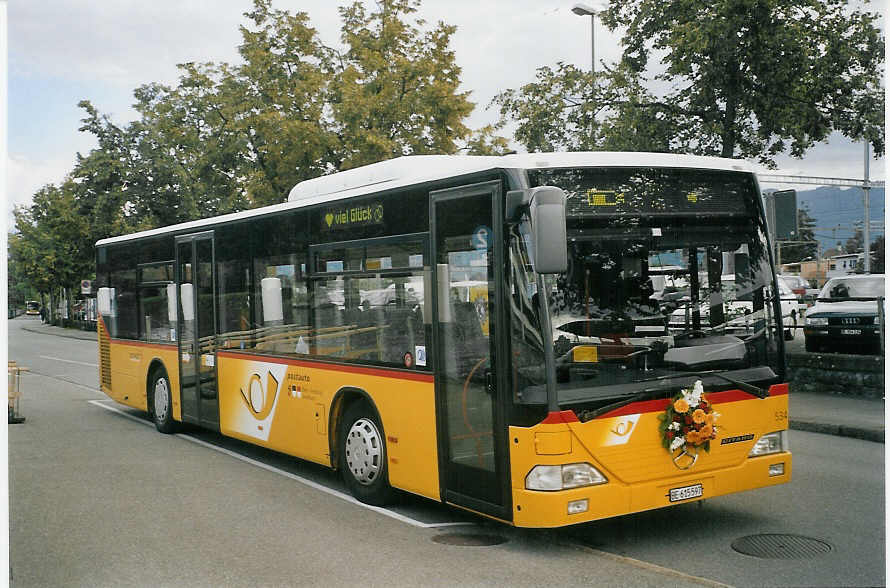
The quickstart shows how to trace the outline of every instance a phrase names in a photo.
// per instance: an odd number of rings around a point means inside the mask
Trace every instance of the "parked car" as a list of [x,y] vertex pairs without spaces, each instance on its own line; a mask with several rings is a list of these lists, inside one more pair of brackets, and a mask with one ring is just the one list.
[[783,323],[786,328],[784,331],[785,340],[790,341],[794,339],[797,332],[798,320],[802,315],[799,303],[800,299],[790,287],[783,276],[777,276],[777,281],[780,298],[780,303],[783,319]]
[[780,274],[778,277],[782,279],[796,296],[797,296],[799,301],[803,302],[808,288],[809,288],[809,284],[806,279],[798,275],[788,275]]
[[[743,292],[738,292],[735,281],[735,274],[721,275],[722,290],[726,296],[724,307],[727,333],[741,335],[749,334],[755,330],[755,322],[752,315],[753,302],[746,298]],[[786,340],[793,340],[796,333],[800,314],[797,297],[780,277],[777,281],[779,290],[780,304],[784,327],[784,336]],[[676,309],[670,316],[669,327],[673,330],[682,329],[687,321],[687,308]],[[701,319],[704,326],[710,326],[709,315],[709,306],[708,302],[702,302],[700,306]]]
[[806,313],[806,323],[804,331],[806,351],[810,351],[866,348],[870,351],[875,352],[880,350],[881,328],[876,298],[885,295],[884,284],[884,275],[867,274],[838,277],[830,279],[821,290],[816,302]]

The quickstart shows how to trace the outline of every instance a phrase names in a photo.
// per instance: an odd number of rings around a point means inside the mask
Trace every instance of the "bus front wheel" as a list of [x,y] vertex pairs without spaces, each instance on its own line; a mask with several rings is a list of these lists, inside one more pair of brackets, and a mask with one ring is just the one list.
[[149,405],[152,418],[158,431],[165,433],[172,433],[176,431],[176,422],[173,418],[172,411],[172,391],[168,376],[163,368],[158,368],[153,373],[150,384],[150,392]]
[[381,506],[391,501],[393,493],[388,481],[387,455],[385,439],[382,426],[374,412],[366,402],[360,401],[350,405],[345,412],[339,431],[339,466],[344,480],[354,497],[364,503]]

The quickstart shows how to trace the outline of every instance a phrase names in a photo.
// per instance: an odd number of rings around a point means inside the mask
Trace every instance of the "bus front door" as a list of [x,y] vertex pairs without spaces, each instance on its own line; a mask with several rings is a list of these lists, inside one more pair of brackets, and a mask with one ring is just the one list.
[[501,284],[498,280],[503,254],[499,236],[502,223],[497,202],[501,193],[500,182],[494,181],[432,192],[431,232],[433,236],[435,272],[435,362],[441,484],[445,501],[510,521],[509,476],[505,456],[507,438],[501,399],[504,391],[497,362],[500,332],[503,328],[500,313]]
[[215,287],[214,241],[212,231],[177,238],[176,244],[177,266],[177,280],[179,291],[178,315],[180,378],[182,420],[219,431],[219,415],[215,360]]

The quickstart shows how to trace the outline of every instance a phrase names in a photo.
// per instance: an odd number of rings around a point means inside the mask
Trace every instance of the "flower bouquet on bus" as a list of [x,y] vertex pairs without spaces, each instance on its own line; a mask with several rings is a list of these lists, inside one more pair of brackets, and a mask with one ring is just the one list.
[[674,464],[681,469],[688,469],[697,461],[699,449],[703,448],[708,453],[710,449],[710,441],[716,438],[717,430],[716,422],[720,414],[714,411],[712,405],[704,398],[702,384],[699,379],[692,388],[684,389],[674,396],[663,414],[659,415],[662,444],[672,456]]

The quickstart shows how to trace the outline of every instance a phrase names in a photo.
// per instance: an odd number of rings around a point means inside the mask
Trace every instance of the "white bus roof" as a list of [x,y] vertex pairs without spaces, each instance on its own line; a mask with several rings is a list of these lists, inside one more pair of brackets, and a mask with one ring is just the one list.
[[721,158],[660,153],[628,152],[555,152],[516,154],[502,156],[428,155],[404,156],[300,182],[290,191],[287,202],[275,205],[197,220],[97,241],[97,246],[164,234],[169,232],[197,230],[214,224],[316,204],[335,201],[401,187],[494,169],[527,169],[601,167],[654,167],[708,169],[754,173],[754,169],[745,161]]

